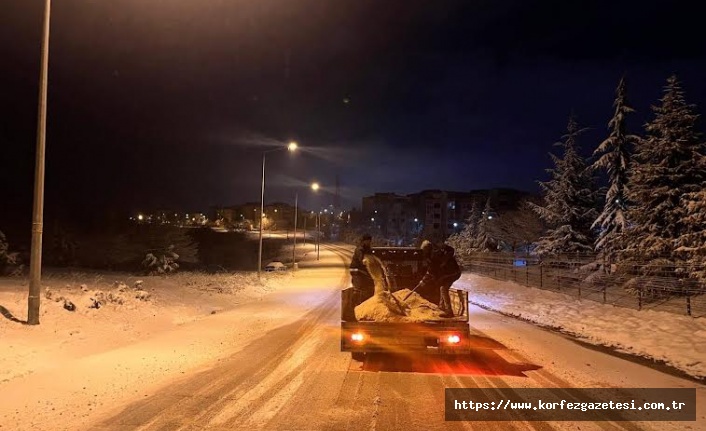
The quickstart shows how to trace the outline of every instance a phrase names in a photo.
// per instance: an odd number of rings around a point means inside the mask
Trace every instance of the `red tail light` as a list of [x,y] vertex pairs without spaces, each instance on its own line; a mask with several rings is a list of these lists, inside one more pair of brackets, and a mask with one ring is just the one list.
[[353,333],[351,336],[351,340],[355,342],[362,342],[365,340],[365,336],[361,333]]
[[447,338],[447,342],[450,344],[456,344],[460,342],[461,340],[459,335],[453,334],[454,335],[449,335]]

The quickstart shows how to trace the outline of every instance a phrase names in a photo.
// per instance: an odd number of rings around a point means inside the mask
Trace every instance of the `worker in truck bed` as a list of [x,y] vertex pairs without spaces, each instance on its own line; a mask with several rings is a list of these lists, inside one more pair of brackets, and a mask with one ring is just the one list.
[[365,299],[373,295],[374,288],[374,282],[372,277],[369,273],[367,268],[363,261],[364,255],[371,253],[372,248],[371,247],[372,237],[368,234],[364,234],[361,238],[354,252],[349,268],[352,269],[351,274],[351,279],[352,285],[356,290],[360,291]]
[[439,307],[444,313],[440,316],[445,318],[454,317],[449,292],[451,285],[461,277],[461,270],[455,257],[455,250],[450,246],[439,240],[434,244],[426,240],[420,245],[426,256],[426,273],[415,288],[422,296],[428,295],[435,299],[436,297],[434,290],[438,289]]

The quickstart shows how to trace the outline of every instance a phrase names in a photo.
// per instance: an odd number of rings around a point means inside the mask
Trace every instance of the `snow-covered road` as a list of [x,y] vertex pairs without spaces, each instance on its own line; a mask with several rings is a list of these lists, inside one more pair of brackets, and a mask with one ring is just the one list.
[[[706,394],[703,386],[576,343],[570,338],[474,306],[470,308],[474,350],[470,356],[457,361],[381,355],[369,357],[365,363],[356,362],[339,350],[339,288],[348,283],[342,253],[322,246],[321,260],[305,263],[288,287],[230,311],[184,325],[179,329],[139,343],[79,360],[65,368],[33,374],[0,386],[0,430],[240,430],[503,430],[524,429],[547,430],[665,430],[706,429]],[[444,422],[444,388],[506,388],[534,387],[626,387],[697,388],[698,399],[697,422],[667,423],[578,422]],[[193,355],[203,355],[200,361],[179,361]]]

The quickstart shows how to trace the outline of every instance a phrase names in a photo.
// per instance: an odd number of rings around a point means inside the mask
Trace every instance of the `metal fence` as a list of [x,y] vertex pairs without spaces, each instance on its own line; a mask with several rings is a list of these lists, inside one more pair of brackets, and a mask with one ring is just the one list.
[[567,294],[575,297],[612,305],[640,310],[651,309],[698,317],[706,317],[706,285],[696,280],[676,276],[678,272],[674,268],[667,265],[660,266],[653,263],[639,262],[617,265],[607,265],[597,261],[595,255],[567,255],[541,259],[537,257],[526,256],[504,253],[473,253],[459,258],[466,271],[500,280],[513,281],[519,284]]

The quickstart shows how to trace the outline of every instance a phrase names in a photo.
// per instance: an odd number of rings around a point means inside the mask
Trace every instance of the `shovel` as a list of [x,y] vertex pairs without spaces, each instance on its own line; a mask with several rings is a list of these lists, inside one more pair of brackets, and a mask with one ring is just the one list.
[[403,299],[403,302],[405,302],[417,289],[420,285],[421,284],[417,284],[414,289],[409,292]]

